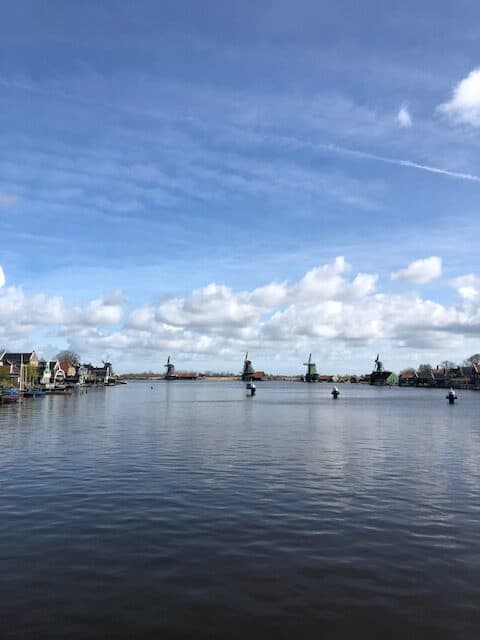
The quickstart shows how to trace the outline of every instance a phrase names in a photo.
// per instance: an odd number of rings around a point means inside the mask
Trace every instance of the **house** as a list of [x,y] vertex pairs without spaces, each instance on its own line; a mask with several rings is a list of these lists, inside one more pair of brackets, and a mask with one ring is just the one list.
[[103,367],[95,367],[90,364],[83,365],[84,369],[85,380],[86,384],[99,385],[107,384],[112,374],[111,369],[111,364],[107,362]]
[[416,373],[417,377],[417,386],[427,386],[432,387],[435,383],[435,379],[433,375],[433,371],[431,367],[423,368],[420,367]]
[[60,362],[59,365],[60,369],[62,370],[64,374],[66,379],[70,379],[75,378],[77,372],[76,369],[75,365],[72,364],[67,362]]
[[471,374],[472,364],[466,367],[459,366],[448,370],[447,379],[447,385],[456,388],[468,388],[471,383]]
[[319,375],[318,378],[318,382],[329,383],[333,382],[333,376],[331,375]]
[[473,364],[472,367],[471,380],[472,388],[479,390],[480,390],[480,363],[476,364]]
[[468,379],[470,386],[475,389],[480,389],[480,364],[473,363],[465,366],[459,367],[457,371],[456,376],[458,378],[462,377],[465,385],[466,380]]
[[22,366],[30,366],[38,369],[40,362],[35,352],[36,351],[28,352],[8,352],[4,351],[0,353],[0,365],[5,372],[7,369],[12,379],[16,379],[16,383],[20,383],[20,377]]
[[40,363],[41,374],[40,379],[41,384],[48,387],[53,386],[64,385],[66,376],[58,361],[47,361]]
[[406,369],[399,374],[398,382],[399,386],[418,386],[418,377],[417,372],[413,369]]
[[435,386],[443,388],[447,386],[447,372],[445,368],[439,367],[438,366],[434,369],[432,369],[432,374]]

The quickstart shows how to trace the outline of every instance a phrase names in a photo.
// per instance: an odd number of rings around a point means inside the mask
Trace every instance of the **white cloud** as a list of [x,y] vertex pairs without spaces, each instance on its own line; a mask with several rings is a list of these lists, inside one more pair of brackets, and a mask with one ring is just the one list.
[[0,289],[0,335],[4,335],[10,340],[31,334],[37,330],[54,328],[61,335],[72,335],[91,330],[97,331],[101,328],[115,325],[121,320],[126,302],[116,291],[113,295],[117,297],[113,299],[108,295],[91,301],[83,307],[71,307],[61,296],[48,296],[42,293],[27,293],[20,287],[11,286]]
[[442,272],[442,262],[440,257],[436,256],[431,256],[431,257],[414,261],[405,268],[395,272],[391,273],[391,280],[396,281],[400,281],[418,284],[425,284],[441,276]]
[[[62,297],[26,292],[20,287],[10,286],[0,288],[0,342],[7,347],[22,343],[37,346],[38,335],[46,332],[49,344],[68,345],[85,357],[98,360],[108,351],[114,361],[118,359],[134,363],[133,369],[141,370],[147,361],[159,371],[167,354],[174,354],[177,361],[190,363],[202,357],[204,369],[212,359],[222,362],[236,361],[246,349],[264,353],[265,367],[271,366],[276,355],[282,360],[294,353],[322,352],[326,354],[347,350],[352,354],[366,348],[376,352],[377,345],[388,344],[390,348],[434,349],[459,348],[468,340],[480,336],[480,310],[476,301],[480,291],[480,278],[472,273],[449,282],[460,293],[456,303],[448,306],[412,293],[394,294],[386,290],[379,291],[377,274],[354,273],[342,256],[333,262],[315,267],[295,282],[275,282],[247,291],[237,291],[225,285],[213,283],[194,290],[189,294],[134,308],[125,316],[127,301],[119,290],[78,306],[72,306]],[[432,257],[414,262],[399,273],[398,278],[415,284],[428,281],[441,273],[441,258]]]
[[0,287],[4,286],[6,281],[4,271],[1,265],[0,266]]
[[405,128],[409,128],[412,126],[413,122],[412,118],[407,105],[403,104],[400,108],[397,114],[397,121],[400,127]]
[[454,122],[464,124],[468,124],[474,127],[480,127],[480,68],[474,70],[466,77],[460,81],[454,89],[452,97],[449,101],[438,106],[437,110],[449,118]]
[[480,296],[480,278],[473,274],[469,274],[451,280],[450,285],[457,290],[458,294],[466,301],[474,302],[478,300]]

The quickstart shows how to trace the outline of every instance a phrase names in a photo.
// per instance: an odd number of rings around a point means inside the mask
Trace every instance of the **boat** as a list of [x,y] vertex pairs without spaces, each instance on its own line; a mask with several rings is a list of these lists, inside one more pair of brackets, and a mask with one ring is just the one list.
[[45,391],[45,395],[63,395],[70,394],[72,393],[72,389],[68,387],[64,386],[56,386],[52,388],[47,388]]
[[0,404],[12,404],[17,402],[19,398],[19,395],[16,390],[12,389],[5,389],[2,391],[0,391]]
[[375,367],[370,376],[370,385],[377,386],[383,386],[387,384],[387,380],[393,372],[385,370],[383,364],[379,358],[379,353],[375,360]]
[[23,392],[23,396],[27,398],[38,398],[45,397],[45,391],[40,389],[28,389]]

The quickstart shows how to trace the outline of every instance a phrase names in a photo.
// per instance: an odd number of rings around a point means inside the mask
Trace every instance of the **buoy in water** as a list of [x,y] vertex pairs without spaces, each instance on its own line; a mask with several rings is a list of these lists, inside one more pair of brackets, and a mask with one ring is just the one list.
[[335,386],[332,391],[331,393],[333,397],[333,399],[337,399],[339,397],[340,393],[340,392],[336,386]]
[[451,388],[448,393],[446,397],[447,400],[448,398],[449,404],[453,405],[458,398],[457,397],[455,392],[453,388]]
[[256,392],[256,387],[253,382],[250,382],[246,384],[246,389],[250,391],[250,396],[255,396]]

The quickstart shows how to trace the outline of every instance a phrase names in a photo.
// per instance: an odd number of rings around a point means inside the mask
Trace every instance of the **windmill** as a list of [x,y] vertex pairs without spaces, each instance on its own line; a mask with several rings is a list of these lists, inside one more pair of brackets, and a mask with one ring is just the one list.
[[170,362],[170,356],[168,356],[167,363],[163,366],[166,368],[165,379],[167,380],[171,380],[176,379],[175,367],[173,363]]
[[318,374],[316,370],[316,364],[311,362],[311,358],[312,354],[310,353],[309,355],[308,362],[302,364],[307,367],[307,371],[305,377],[305,381],[308,382],[314,382],[318,380]]
[[248,352],[246,352],[246,353],[243,365],[242,378],[243,381],[249,381],[253,378],[252,377],[255,372],[253,368],[251,360],[248,359]]

